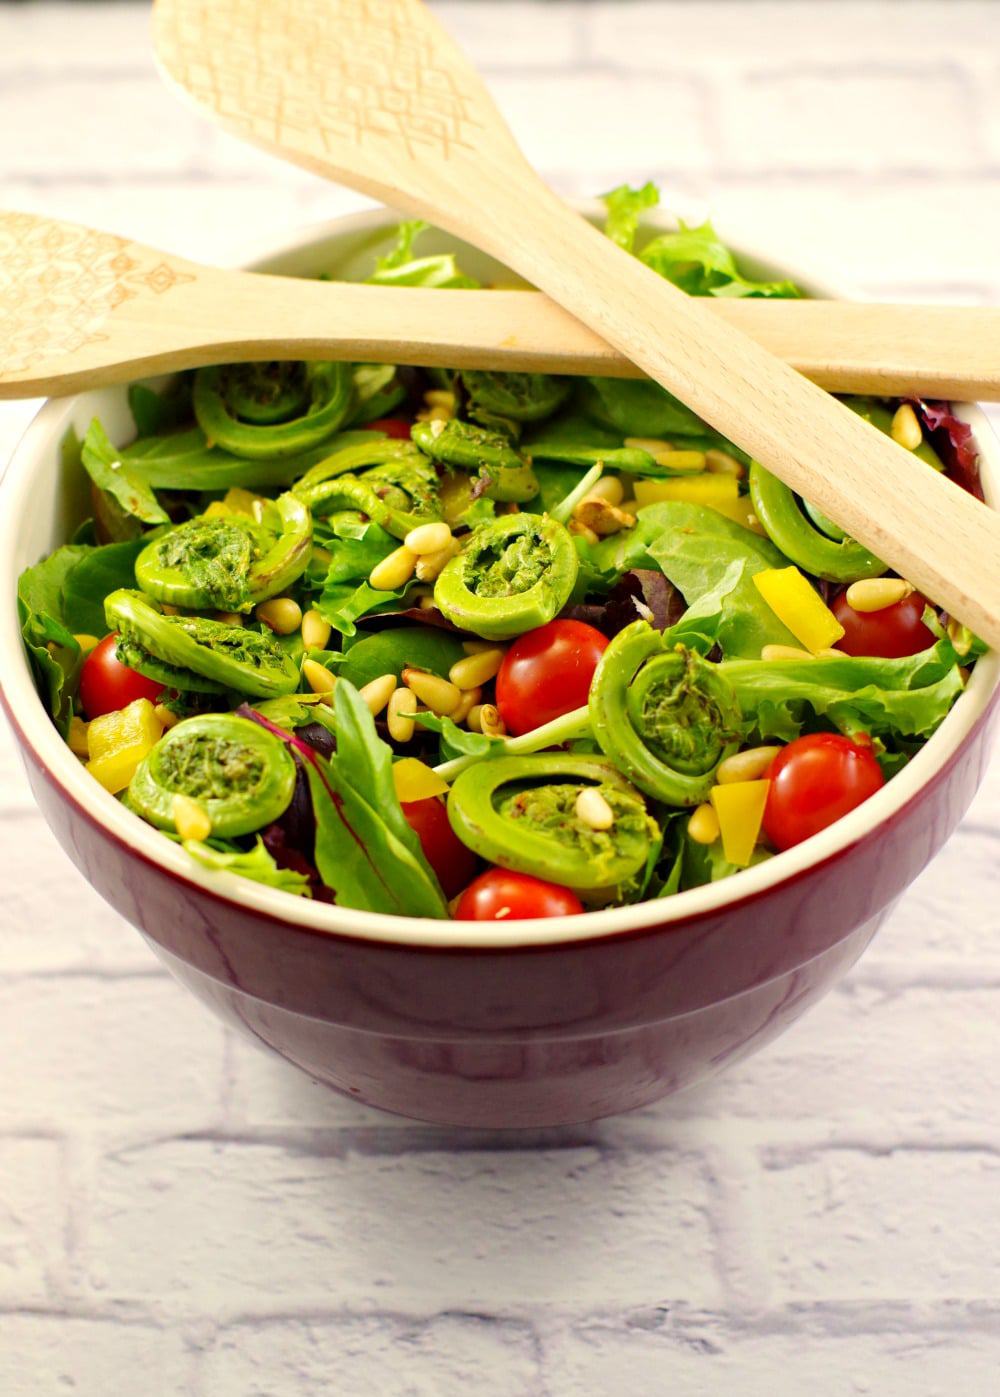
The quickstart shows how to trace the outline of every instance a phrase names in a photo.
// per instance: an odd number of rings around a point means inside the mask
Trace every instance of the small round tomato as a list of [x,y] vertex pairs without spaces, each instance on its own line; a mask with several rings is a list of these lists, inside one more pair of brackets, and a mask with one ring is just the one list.
[[405,419],[392,417],[373,420],[365,425],[365,430],[378,431],[382,432],[391,439],[408,440],[411,434],[411,424]]
[[522,635],[507,650],[496,680],[496,699],[500,714],[510,733],[521,735],[586,704],[593,675],[609,641],[597,628],[575,620],[555,620]]
[[494,867],[477,877],[464,891],[459,901],[455,917],[460,920],[495,921],[532,919],[581,913],[584,909],[578,897],[568,888],[542,880],[530,875]]
[[845,589],[833,600],[831,609],[846,632],[835,647],[849,655],[897,658],[913,655],[933,645],[935,637],[923,623],[922,616],[927,603],[924,597],[916,592],[899,602],[872,612],[855,611],[847,602]]
[[822,830],[859,805],[884,785],[884,778],[870,742],[857,741],[837,733],[814,733],[797,738],[784,747],[771,764],[767,773],[770,785],[763,818],[763,828],[771,843],[779,850],[785,850]]
[[102,639],[86,658],[81,671],[79,693],[81,704],[88,720],[125,707],[136,699],[145,698],[155,703],[164,691],[163,685],[122,664],[117,658],[115,652],[118,636],[113,633]]
[[428,798],[412,802],[403,802],[401,806],[404,816],[420,840],[424,855],[437,877],[446,896],[452,898],[465,887],[475,875],[478,862],[475,854],[460,841],[451,826],[444,801],[436,795]]

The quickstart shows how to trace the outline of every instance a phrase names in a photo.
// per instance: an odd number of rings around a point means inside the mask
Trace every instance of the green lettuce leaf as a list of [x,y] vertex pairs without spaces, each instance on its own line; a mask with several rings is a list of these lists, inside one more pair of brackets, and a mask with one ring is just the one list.
[[367,280],[371,283],[382,285],[435,287],[440,289],[453,288],[477,288],[479,283],[464,274],[458,269],[454,253],[445,253],[417,258],[414,253],[414,243],[429,225],[422,220],[405,220],[398,225],[396,245],[385,255],[377,259],[375,270]]
[[147,534],[138,539],[88,549],[67,571],[63,580],[61,598],[63,620],[70,631],[102,637],[107,631],[104,610],[104,599],[115,590],[135,587],[135,559],[150,540]]
[[769,568],[788,566],[788,561],[769,540],[755,534],[708,507],[677,501],[666,501],[639,510],[635,532],[645,543],[649,553],[668,579],[679,589],[690,608],[669,634],[682,641],[701,635],[720,645],[726,657],[758,657],[764,644],[798,645],[796,639],[772,611],[752,581],[754,574]]
[[639,255],[641,262],[689,294],[697,296],[795,298],[801,294],[791,281],[755,281],[742,275],[731,251],[719,239],[711,223],[707,221],[695,228],[681,221],[677,231],[658,235],[645,245]]
[[17,587],[17,603],[22,635],[37,688],[57,726],[65,737],[73,710],[72,696],[78,679],[82,651],[65,619],[63,608],[63,587],[67,575],[91,551],[86,545],[68,545],[59,549],[48,558],[21,573]]
[[313,896],[307,876],[292,870],[279,867],[259,836],[255,845],[249,852],[221,841],[211,844],[193,840],[183,840],[182,847],[197,864],[214,871],[232,872],[256,882],[296,895],[307,897]]
[[125,513],[147,524],[165,524],[170,522],[149,485],[132,471],[124,458],[124,453],[113,445],[98,420],[93,419],[82,444],[82,462],[93,483],[101,490],[110,495]]
[[607,215],[604,230],[606,236],[628,252],[633,251],[638,226],[643,213],[660,202],[660,193],[655,183],[647,182],[643,187],[634,189],[627,185],[621,185],[600,197],[607,210]]
[[950,641],[944,639],[919,654],[899,659],[848,656],[772,661],[738,659],[723,662],[719,669],[732,683],[746,719],[759,737],[790,740],[820,717],[848,735],[862,731],[877,739],[927,738],[937,728],[964,687],[958,660]]
[[340,682],[333,698],[338,750],[328,761],[318,756],[305,762],[317,825],[314,861],[325,884],[334,891],[338,905],[379,912],[446,919],[449,915],[446,901],[417,837],[403,815],[393,781],[391,748],[378,738],[371,713],[350,682]]

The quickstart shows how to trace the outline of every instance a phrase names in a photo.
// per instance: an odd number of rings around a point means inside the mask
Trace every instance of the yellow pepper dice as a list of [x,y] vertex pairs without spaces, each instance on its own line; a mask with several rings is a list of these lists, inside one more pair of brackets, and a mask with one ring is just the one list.
[[128,786],[138,766],[163,734],[163,726],[155,713],[153,703],[141,697],[122,709],[99,716],[90,722],[87,733],[90,758],[86,768],[111,794],[116,794]]
[[710,792],[710,800],[718,819],[724,854],[727,860],[739,867],[748,867],[759,836],[770,783],[767,778],[716,785]]
[[802,645],[814,655],[834,645],[845,633],[844,629],[813,587],[796,566],[781,569],[768,569],[754,575],[753,581],[770,608]]
[[739,495],[739,485],[736,477],[708,472],[659,480],[637,480],[634,487],[635,499],[640,507],[663,501],[681,501],[710,507],[730,516]]
[[397,796],[401,803],[411,803],[437,796],[447,794],[449,788],[447,783],[428,766],[416,758],[403,758],[393,764],[393,778]]

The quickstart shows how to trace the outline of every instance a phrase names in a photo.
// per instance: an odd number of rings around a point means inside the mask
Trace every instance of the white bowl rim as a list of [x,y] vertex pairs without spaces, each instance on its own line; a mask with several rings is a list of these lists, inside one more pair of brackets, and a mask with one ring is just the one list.
[[[760,864],[715,883],[625,907],[532,921],[484,923],[416,918],[354,910],[294,897],[235,875],[200,869],[180,848],[132,814],[92,779],[58,734],[36,692],[19,633],[15,603],[0,608],[0,654],[19,656],[4,676],[4,695],[28,748],[70,801],[133,852],[201,891],[304,932],[405,946],[466,951],[547,947],[586,942],[678,924],[736,906],[801,875],[859,842],[901,811],[949,761],[984,716],[1000,683],[1000,652],[990,652],[978,660],[966,691],[927,744],[884,788],[826,830]],[[35,463],[66,431],[76,400],[68,398],[47,401],[25,431],[0,482],[0,560],[13,557],[18,520],[28,507]],[[400,217],[395,211],[380,206],[301,228],[289,235],[257,246],[239,265],[272,262],[350,233],[387,231]],[[983,411],[971,404],[956,407],[957,414],[973,428],[979,450],[984,491],[993,508],[1000,502],[1000,446]],[[782,260],[783,275],[834,296],[842,293],[827,281]],[[774,263],[774,254],[751,246],[723,227],[720,234],[743,256]],[[669,210],[651,210],[649,225],[674,226],[678,205]],[[597,202],[578,201],[580,212],[592,215],[600,211]],[[15,578],[9,578],[8,594],[13,599]]]

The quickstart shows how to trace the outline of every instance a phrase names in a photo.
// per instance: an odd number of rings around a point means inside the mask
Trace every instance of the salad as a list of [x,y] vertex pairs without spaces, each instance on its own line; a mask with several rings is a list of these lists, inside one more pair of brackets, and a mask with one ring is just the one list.
[[[92,510],[70,541],[19,578],[21,629],[40,695],[69,746],[98,783],[202,866],[350,908],[436,918],[496,920],[556,915],[674,895],[776,856],[857,807],[911,760],[959,697],[982,645],[844,532],[653,382],[319,362],[219,365],[182,376],[161,393],[139,383],[129,390],[136,440],[115,446],[98,420],[67,451],[67,468],[87,473]],[[797,297],[793,283],[748,278],[709,224],[649,235],[640,224],[659,193],[652,185],[607,194],[607,235],[691,295]],[[943,404],[846,398],[848,406],[931,466],[978,491],[976,454],[969,429]],[[419,255],[420,223],[405,222],[370,281],[458,289],[474,285],[450,255]]]

